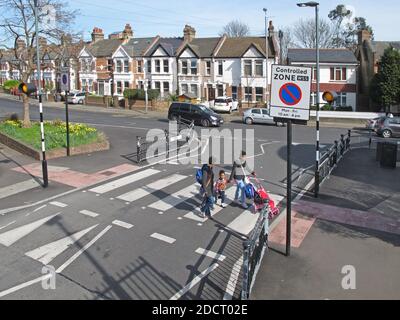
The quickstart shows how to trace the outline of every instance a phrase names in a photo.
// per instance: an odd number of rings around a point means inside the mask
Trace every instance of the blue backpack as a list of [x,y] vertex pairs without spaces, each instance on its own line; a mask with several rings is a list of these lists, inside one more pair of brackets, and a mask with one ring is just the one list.
[[202,184],[203,176],[203,172],[204,168],[206,165],[203,165],[202,168],[196,170],[196,180],[201,186]]
[[250,183],[245,186],[245,194],[248,199],[253,199],[254,197],[254,188],[252,184]]

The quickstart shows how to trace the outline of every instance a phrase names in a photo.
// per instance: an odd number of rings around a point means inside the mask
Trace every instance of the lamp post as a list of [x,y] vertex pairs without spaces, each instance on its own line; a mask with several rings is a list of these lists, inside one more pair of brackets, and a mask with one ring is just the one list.
[[284,34],[282,30],[279,30],[278,36],[279,38],[279,45],[280,59],[279,57],[280,62],[279,62],[282,66],[283,62],[283,58],[282,43],[282,42]]
[[316,158],[315,177],[315,181],[314,196],[318,198],[319,190],[320,176],[319,172],[320,152],[320,147],[319,140],[320,142],[319,131],[319,125],[320,95],[320,68],[319,64],[320,60],[319,53],[319,3],[311,1],[312,2],[300,3],[296,4],[300,7],[315,7],[316,32],[315,36],[316,56]]
[[39,104],[40,118],[41,139],[42,157],[42,165],[43,183],[43,187],[47,188],[48,184],[48,174],[46,157],[45,146],[44,124],[43,121],[43,107],[42,103],[41,82],[40,57],[39,37],[38,18],[38,0],[34,0],[34,5],[35,25],[36,47],[36,57],[37,59],[36,66],[38,82],[38,87],[37,85],[38,93]]
[[268,100],[268,95],[269,97],[268,90],[269,92],[268,87],[268,53],[269,49],[268,42],[268,24],[267,9],[265,8],[263,8],[265,19],[265,39],[266,57],[266,73],[265,77],[266,81],[266,94],[265,92],[266,97],[265,97],[267,102]]

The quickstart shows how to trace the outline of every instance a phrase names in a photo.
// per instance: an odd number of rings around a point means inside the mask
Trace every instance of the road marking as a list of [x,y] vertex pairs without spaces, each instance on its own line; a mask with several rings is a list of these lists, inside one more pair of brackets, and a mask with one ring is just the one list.
[[179,299],[196,285],[205,277],[217,268],[218,268],[219,264],[215,263],[202,272],[199,276],[197,276],[183,288],[172,297],[171,296],[170,300],[177,300]]
[[88,243],[74,255],[69,259],[55,271],[58,273],[60,273],[73,262],[85,251],[88,249],[99,239],[109,230],[113,227],[110,225],[104,229]]
[[0,199],[1,199],[20,193],[37,187],[41,185],[36,181],[32,179],[24,181],[6,187],[0,188]]
[[212,251],[206,250],[202,248],[198,248],[195,252],[201,255],[204,255],[213,259],[214,259],[218,260],[222,262],[222,261],[227,257],[221,254],[216,253]]
[[66,237],[53,242],[47,244],[28,252],[25,255],[46,265],[47,265],[55,258],[60,254],[66,250],[73,244],[78,241],[86,234],[99,225],[97,223],[96,225],[75,233],[75,234]]
[[154,203],[149,205],[148,207],[161,211],[166,211],[185,201],[190,198],[191,198],[199,193],[199,186],[194,184],[191,185],[181,190]]
[[110,182],[88,190],[97,194],[103,194],[105,193],[124,186],[129,184],[151,176],[155,174],[160,172],[161,171],[150,169],[148,169],[143,171],[129,175],[127,176]]
[[35,212],[36,212],[46,207],[47,207],[47,205],[43,205],[39,207],[32,211]]
[[0,227],[0,230],[5,228],[15,223],[16,221],[15,220],[5,225]]
[[111,223],[113,224],[124,228],[129,229],[133,227],[133,225],[119,220],[115,220]]
[[8,247],[35,230],[56,216],[60,213],[60,212],[50,216],[17,228],[11,230],[2,234],[0,234],[0,244],[1,244]]
[[36,283],[41,282],[53,276],[52,274],[48,274],[32,280],[31,280],[21,284],[8,289],[0,292],[0,298],[15,292],[19,290],[30,286]]
[[243,264],[243,254],[235,263],[232,269],[230,277],[228,281],[223,299],[224,300],[232,300],[233,298],[236,287],[239,277],[241,268]]
[[153,233],[150,237],[166,242],[170,244],[174,243],[176,240],[176,239],[157,233]]
[[153,192],[161,190],[165,188],[186,178],[187,177],[182,175],[176,174],[175,174],[166,178],[158,180],[143,187],[126,193],[122,195],[117,197],[119,199],[124,201],[131,202],[135,201],[153,193]]
[[56,206],[62,208],[64,208],[68,206],[69,205],[60,202],[54,201],[55,202],[50,202],[51,205]]
[[81,210],[80,213],[87,216],[95,218],[98,216],[99,216],[99,214],[88,210]]

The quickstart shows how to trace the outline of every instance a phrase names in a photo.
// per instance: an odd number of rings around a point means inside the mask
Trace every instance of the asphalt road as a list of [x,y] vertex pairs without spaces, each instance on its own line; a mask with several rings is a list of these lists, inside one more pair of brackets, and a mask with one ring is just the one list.
[[[193,164],[171,164],[142,165],[132,172],[79,190],[68,188],[69,194],[20,210],[0,216],[0,298],[14,299],[207,299],[238,298],[241,279],[237,267],[240,263],[243,242],[258,216],[232,203],[233,189],[228,190],[228,208],[223,209],[217,206],[212,219],[201,219],[197,209],[200,203]],[[123,164],[132,164],[127,155],[135,151],[136,135],[144,135],[151,128],[167,129],[168,123],[165,119],[132,117],[101,113],[70,111],[70,121],[88,123],[104,131],[109,138],[112,147],[109,151],[49,161],[49,165],[56,167],[66,167],[89,173]],[[254,139],[249,136],[225,140],[224,145],[232,142],[244,144],[254,140],[254,152],[248,154],[255,159],[255,170],[274,199],[284,208],[286,168],[286,129],[273,126],[261,125],[248,126],[232,122],[222,126],[232,132],[236,129],[254,129]],[[314,147],[315,133],[314,127],[294,126],[293,135],[293,160],[295,195],[311,180],[310,170],[314,163],[315,155]],[[52,265],[56,273],[56,290],[46,290],[42,288],[47,272],[41,268],[45,265]],[[325,128],[321,133],[321,143],[327,147],[346,130]],[[0,99],[0,117],[13,112],[21,112],[21,103]],[[45,119],[64,118],[63,110],[44,108]],[[31,190],[3,199],[9,205],[20,202]],[[214,143],[206,135],[197,144],[201,151]],[[33,105],[31,109],[32,119],[38,119],[38,108]],[[40,193],[29,200],[30,204],[43,199]],[[215,132],[211,134],[217,142],[221,133]],[[2,186],[15,182],[3,179]],[[31,160],[24,158],[21,163],[26,164]],[[49,189],[59,185],[51,182]]]

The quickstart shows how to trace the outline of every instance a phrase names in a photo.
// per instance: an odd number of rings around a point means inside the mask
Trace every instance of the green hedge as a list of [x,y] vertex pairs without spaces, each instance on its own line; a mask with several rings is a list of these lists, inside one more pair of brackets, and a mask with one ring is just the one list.
[[[350,106],[339,106],[335,108],[335,107],[328,105],[330,104],[326,104],[320,107],[321,112],[322,111],[353,111],[353,108]],[[317,106],[313,105],[309,108],[312,110],[316,111],[316,107]]]
[[[130,100],[145,100],[145,91],[142,89],[125,89],[124,92],[124,97]],[[148,100],[154,100],[158,98],[160,94],[160,93],[158,90],[154,89],[149,89],[147,90],[148,96]]]
[[3,87],[5,91],[9,91],[14,88],[18,87],[20,83],[18,80],[8,80],[4,82]]

